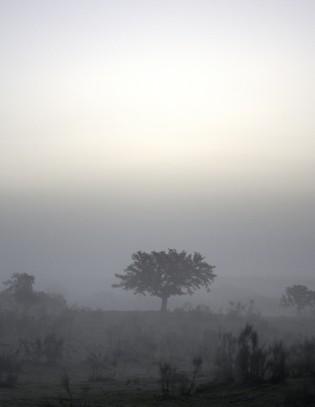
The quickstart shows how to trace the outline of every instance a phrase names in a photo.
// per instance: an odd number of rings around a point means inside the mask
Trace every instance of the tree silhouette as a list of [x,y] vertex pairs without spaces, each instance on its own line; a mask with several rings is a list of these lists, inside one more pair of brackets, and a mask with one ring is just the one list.
[[132,290],[135,294],[156,296],[162,299],[161,308],[162,312],[167,310],[167,302],[170,296],[181,295],[191,295],[198,289],[205,287],[209,292],[209,287],[216,276],[213,271],[214,267],[205,262],[203,256],[199,253],[188,254],[184,251],[178,252],[174,249],[168,249],[168,252],[162,251],[158,252],[154,251],[148,253],[141,251],[132,254],[132,258],[133,262],[124,270],[124,274],[114,274],[121,282],[111,285],[115,288],[121,287],[125,290]]
[[37,302],[37,296],[33,290],[33,286],[35,281],[35,277],[26,273],[14,273],[8,280],[2,283],[7,287],[6,291],[11,295],[12,295],[17,302],[23,305],[30,305]]
[[284,294],[282,296],[280,302],[280,306],[283,306],[287,307],[292,306],[296,306],[298,313],[300,313],[307,307],[311,307],[315,306],[315,291],[309,290],[306,286],[302,285],[292,285],[294,286],[287,287]]

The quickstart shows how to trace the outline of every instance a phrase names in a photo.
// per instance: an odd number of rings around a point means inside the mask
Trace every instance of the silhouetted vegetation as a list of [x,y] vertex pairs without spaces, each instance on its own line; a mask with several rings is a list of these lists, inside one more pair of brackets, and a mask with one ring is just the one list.
[[216,276],[213,271],[214,267],[205,262],[203,257],[200,253],[188,254],[184,251],[178,252],[173,249],[169,249],[168,252],[163,251],[159,252],[154,251],[150,253],[139,251],[132,255],[133,263],[126,268],[124,274],[114,274],[121,281],[113,286],[115,288],[121,287],[125,290],[132,290],[136,294],[146,295],[147,294],[161,298],[161,311],[167,311],[167,302],[170,296],[193,294],[198,289],[202,287],[208,288]]
[[[93,406],[110,400],[121,405],[157,405],[162,400],[178,405],[183,398],[190,396],[192,405],[204,405],[208,397],[213,397],[212,405],[228,405],[237,392],[247,389],[246,393],[238,396],[244,405],[265,394],[277,393],[277,405],[284,405],[289,399],[292,406],[300,397],[305,403],[313,401],[314,393],[308,381],[315,379],[315,329],[308,318],[268,318],[263,316],[255,305],[254,299],[248,302],[230,301],[225,311],[215,312],[203,304],[194,307],[188,303],[172,312],[103,311],[75,306],[71,307],[58,295],[53,296],[34,290],[32,285],[31,290],[40,300],[23,306],[15,297],[13,291],[6,289],[0,293],[1,304],[0,315],[0,345],[3,350],[0,356],[0,386],[8,390],[13,387],[23,400],[19,403],[25,405],[34,397],[38,406]],[[15,406],[14,398],[7,393],[0,396],[0,401],[9,406]],[[32,383],[38,391],[31,396],[27,391],[24,383]],[[49,386],[55,387],[55,395],[49,390]],[[295,388],[290,393],[289,386]]]
[[286,288],[285,292],[282,296],[280,301],[280,305],[284,307],[288,307],[295,306],[299,315],[304,309],[311,308],[315,307],[315,291],[310,290],[306,286],[302,285],[295,285]]
[[0,387],[14,387],[17,383],[18,379],[18,375],[21,368],[21,362],[19,359],[18,351],[11,353],[5,353],[0,356]]

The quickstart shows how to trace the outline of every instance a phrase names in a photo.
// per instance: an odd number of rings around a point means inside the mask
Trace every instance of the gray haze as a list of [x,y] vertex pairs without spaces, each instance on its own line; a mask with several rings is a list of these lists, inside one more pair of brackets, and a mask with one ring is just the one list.
[[59,1],[0,1],[0,47],[2,58],[0,69],[0,276],[2,280],[16,272],[35,274],[37,287],[75,297],[75,291],[88,302],[95,293],[107,292],[108,306],[120,307],[119,300],[124,294],[117,292],[110,294],[115,272],[120,272],[129,264],[133,251],[174,249],[201,252],[209,263],[216,266],[217,278],[213,285],[243,286],[249,297],[253,294],[277,296],[288,282],[308,282],[313,279],[315,259],[314,106],[314,1],[178,1]]
[[[254,289],[253,295],[248,294],[247,299],[258,292],[262,295],[280,295],[289,281],[304,283],[313,278],[314,250],[314,226],[313,208],[293,199],[283,202],[262,202],[235,196],[230,202],[219,201],[214,195],[213,200],[189,203],[189,199],[177,202],[175,192],[166,199],[149,200],[149,196],[142,196],[140,201],[130,199],[127,193],[118,204],[108,195],[93,200],[92,192],[86,195],[78,194],[67,199],[58,197],[25,199],[4,199],[1,208],[1,274],[3,278],[14,272],[27,272],[36,275],[37,286],[52,291],[59,291],[72,298],[78,298],[73,293],[78,292],[85,300],[95,292],[109,292],[114,281],[113,273],[122,271],[131,261],[130,257],[133,252],[139,250],[163,250],[169,247],[191,251],[198,250],[205,256],[209,263],[217,266],[216,272],[218,276],[214,284],[213,293],[216,285],[227,283],[235,285],[237,276],[257,277],[262,278],[236,284],[240,287]],[[273,278],[283,278],[283,282],[275,285]],[[204,294],[201,302],[208,302]],[[192,186],[189,193],[195,193]],[[121,305],[115,301],[117,308]],[[269,277],[270,283],[265,284]]]

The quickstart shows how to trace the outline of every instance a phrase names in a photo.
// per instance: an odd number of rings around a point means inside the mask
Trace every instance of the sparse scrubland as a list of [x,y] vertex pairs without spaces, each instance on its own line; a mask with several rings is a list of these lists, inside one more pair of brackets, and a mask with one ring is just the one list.
[[0,325],[0,406],[36,406],[40,407],[75,406],[173,406],[181,405],[212,406],[242,405],[259,406],[306,406],[315,404],[315,325],[313,315],[294,317],[263,317],[255,307],[254,301],[248,304],[231,302],[223,313],[213,313],[206,305],[193,308],[188,306],[164,313],[157,311],[107,311],[69,306],[60,297],[34,293],[33,299],[26,305],[20,297],[18,302],[10,293],[4,291],[0,293],[1,302]]

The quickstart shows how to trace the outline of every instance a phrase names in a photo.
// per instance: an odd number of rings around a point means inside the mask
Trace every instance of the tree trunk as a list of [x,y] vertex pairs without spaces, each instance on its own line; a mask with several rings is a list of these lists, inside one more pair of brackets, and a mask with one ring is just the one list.
[[167,306],[168,298],[170,297],[161,297],[162,300],[161,307],[160,311],[163,313],[167,312]]

